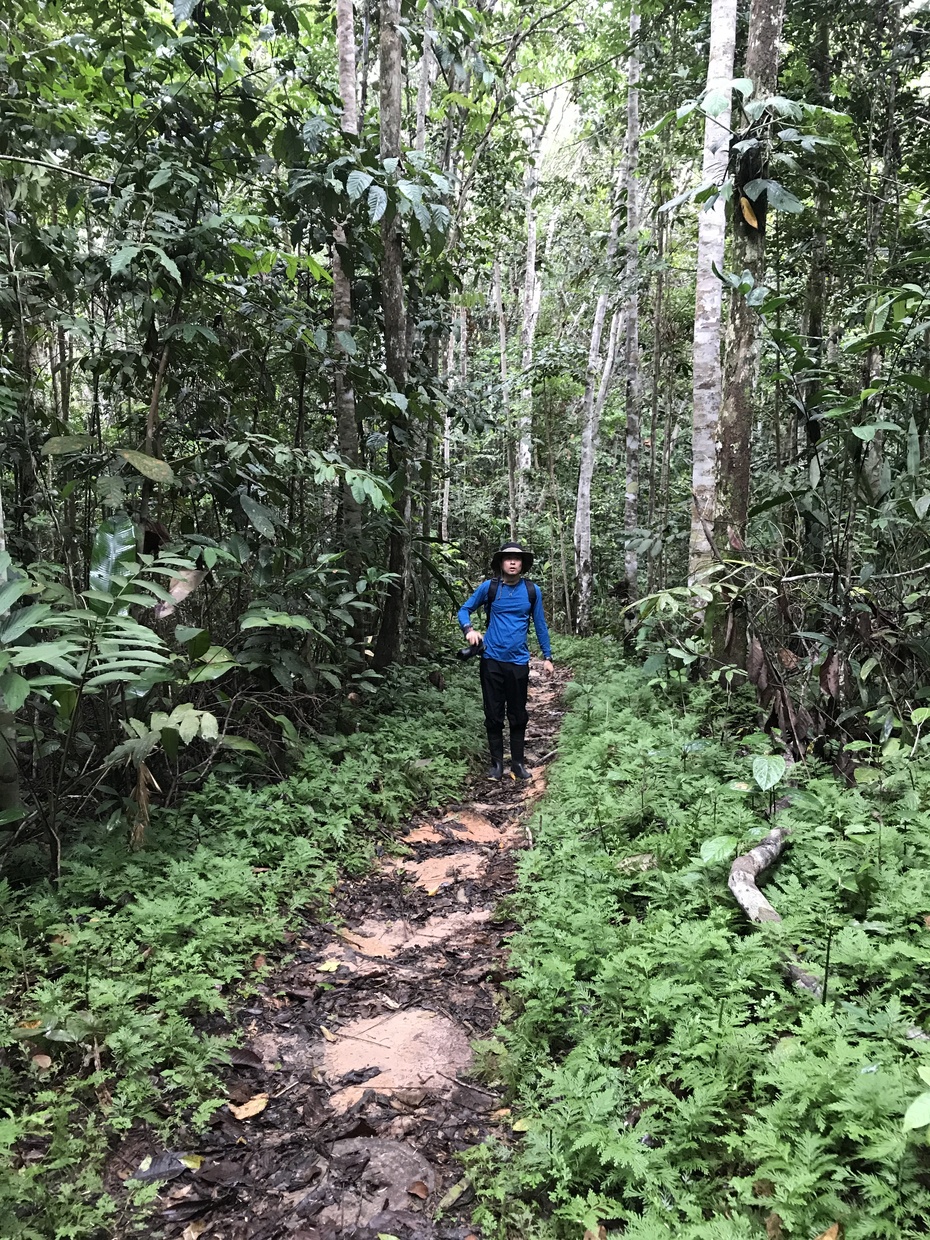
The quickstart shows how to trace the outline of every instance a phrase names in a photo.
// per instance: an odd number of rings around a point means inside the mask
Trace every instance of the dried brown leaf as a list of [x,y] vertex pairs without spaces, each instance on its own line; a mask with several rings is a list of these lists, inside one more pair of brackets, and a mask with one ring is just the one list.
[[229,1104],[229,1109],[236,1119],[243,1120],[254,1116],[262,1112],[268,1106],[269,1096],[267,1093],[261,1093],[256,1095],[240,1106]]
[[836,1222],[817,1238],[817,1240],[839,1240],[840,1234],[840,1226],[839,1222]]
[[741,212],[744,219],[753,229],[759,230],[759,222],[755,213],[751,201],[744,195],[740,195],[739,202]]
[[182,1234],[182,1240],[197,1240],[207,1228],[207,1222],[203,1220],[195,1220],[186,1227]]
[[46,1070],[52,1067],[52,1059],[49,1055],[42,1053],[38,1053],[31,1056],[31,1061],[34,1066],[41,1070]]
[[828,696],[835,699],[839,697],[839,682],[840,660],[836,650],[831,650],[823,661],[820,669],[819,680],[822,691]]
[[429,1196],[429,1190],[427,1186],[423,1181],[417,1180],[407,1186],[407,1192],[412,1195],[424,1200]]
[[768,1240],[783,1240],[782,1221],[779,1215],[773,1212],[766,1218],[765,1227]]
[[337,1042],[337,1037],[326,1027],[321,1025],[320,1030],[324,1038],[329,1042]]

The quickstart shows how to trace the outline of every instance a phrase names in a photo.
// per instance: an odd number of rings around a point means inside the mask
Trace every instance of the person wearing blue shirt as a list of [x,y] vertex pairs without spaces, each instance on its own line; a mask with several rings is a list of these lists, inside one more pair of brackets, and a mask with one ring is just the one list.
[[[504,748],[503,735],[505,712],[510,726],[511,773],[518,780],[529,780],[532,774],[525,765],[525,734],[528,720],[527,703],[530,654],[528,644],[529,625],[532,620],[548,674],[553,671],[550,639],[544,616],[541,589],[522,575],[533,567],[533,554],[516,543],[506,543],[492,558],[492,579],[483,582],[458,610],[458,620],[470,646],[481,646],[480,661],[482,693],[491,764],[487,775],[496,781],[503,777]],[[480,607],[486,607],[488,617],[487,632],[483,634],[471,625],[470,615]]]

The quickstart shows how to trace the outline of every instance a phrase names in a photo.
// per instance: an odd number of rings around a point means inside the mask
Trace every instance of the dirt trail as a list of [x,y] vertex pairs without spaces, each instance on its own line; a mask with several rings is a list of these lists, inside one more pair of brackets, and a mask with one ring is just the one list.
[[229,1083],[230,1105],[219,1110],[208,1138],[198,1145],[201,1167],[185,1171],[163,1189],[160,1236],[214,1240],[375,1240],[380,1233],[406,1240],[464,1240],[471,1235],[469,1191],[454,1154],[510,1127],[497,1096],[469,1080],[471,1040],[489,1035],[497,1023],[497,990],[507,971],[507,941],[515,926],[500,919],[500,900],[514,888],[514,851],[525,845],[525,819],[545,789],[545,767],[554,755],[564,674],[546,678],[535,663],[531,673],[527,761],[535,776],[529,785],[474,780],[468,801],[410,822],[397,838],[399,855],[382,857],[377,871],[360,880],[345,880],[335,892],[335,923],[303,926],[293,934],[293,961],[262,985],[254,1002],[239,1015],[246,1035]]

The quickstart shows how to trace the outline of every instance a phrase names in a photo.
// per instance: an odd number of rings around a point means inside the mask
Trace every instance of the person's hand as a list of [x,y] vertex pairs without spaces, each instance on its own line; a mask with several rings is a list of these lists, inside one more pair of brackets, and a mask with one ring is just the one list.
[[483,639],[483,635],[472,627],[465,635],[466,640],[469,645],[474,646],[478,645]]
[[548,674],[552,674],[554,671],[554,667],[552,661],[548,659],[544,661],[543,667],[544,671]]

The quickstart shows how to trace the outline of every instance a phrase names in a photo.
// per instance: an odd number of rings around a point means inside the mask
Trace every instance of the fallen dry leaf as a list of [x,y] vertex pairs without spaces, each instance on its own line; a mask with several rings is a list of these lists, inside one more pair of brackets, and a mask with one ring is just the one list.
[[381,1002],[391,1010],[400,1010],[400,1003],[387,996],[381,996]]
[[255,1116],[264,1110],[268,1104],[269,1098],[268,1093],[261,1093],[254,1096],[240,1106],[229,1104],[229,1109],[236,1119],[243,1120]]
[[330,973],[338,970],[339,966],[339,961],[335,959],[330,959],[317,966],[317,971]]
[[195,1220],[189,1224],[182,1234],[182,1240],[197,1240],[207,1228],[207,1223],[202,1220]]
[[320,1030],[324,1038],[329,1042],[337,1042],[337,1037],[326,1027],[321,1025]]
[[766,1218],[765,1222],[766,1234],[767,1240],[783,1240],[782,1222],[781,1218],[778,1214],[773,1212]]
[[840,1232],[840,1225],[837,1221],[816,1239],[819,1240],[839,1240]]
[[266,957],[262,954],[257,954],[254,960],[254,968],[257,970],[265,967],[266,963]]
[[406,1187],[408,1193],[424,1200],[429,1196],[429,1190],[426,1184],[422,1181],[414,1181]]
[[49,1055],[42,1053],[36,1053],[31,1058],[32,1065],[41,1070],[46,1070],[51,1068],[53,1061]]
[[604,1224],[600,1223],[596,1231],[592,1229],[587,1229],[584,1234],[584,1240],[606,1240],[607,1234],[606,1228]]

